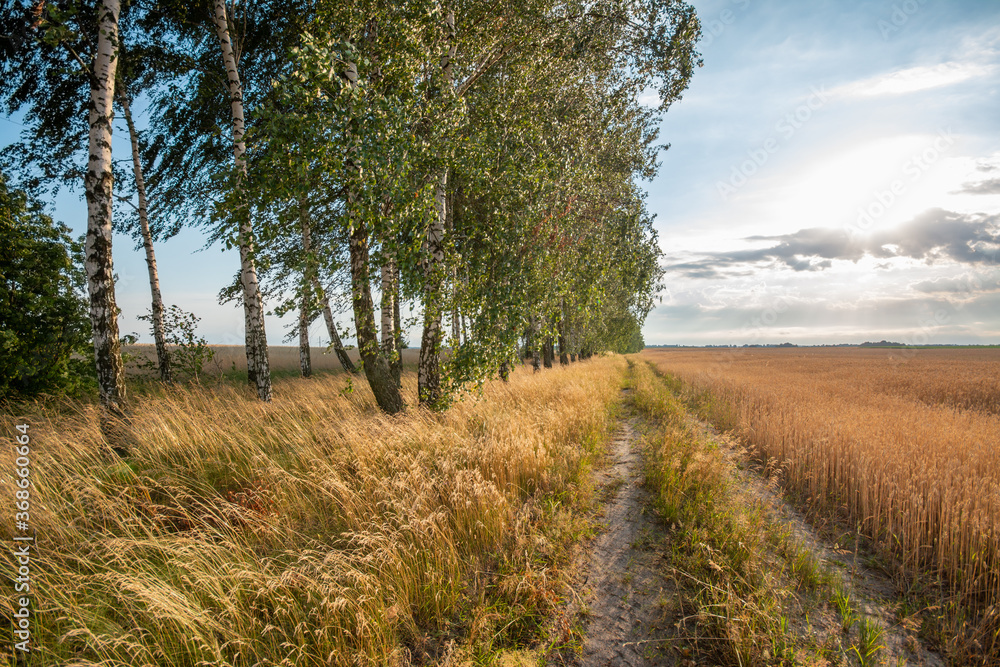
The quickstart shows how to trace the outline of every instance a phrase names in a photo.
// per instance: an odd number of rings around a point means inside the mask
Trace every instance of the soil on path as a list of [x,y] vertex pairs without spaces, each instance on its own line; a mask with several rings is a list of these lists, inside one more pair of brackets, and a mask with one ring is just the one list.
[[[599,515],[600,532],[575,563],[580,574],[575,600],[565,612],[580,619],[583,632],[582,655],[567,661],[583,667],[675,665],[694,664],[675,650],[680,639],[673,601],[680,592],[668,572],[669,535],[655,514],[652,495],[644,486],[644,459],[638,431],[642,428],[642,418],[626,413],[612,442],[608,465],[594,474],[604,504]],[[799,543],[851,591],[858,623],[869,618],[883,628],[882,649],[872,664],[940,667],[944,661],[917,638],[917,628],[898,614],[889,577],[866,566],[864,558],[828,543],[781,495],[775,483],[747,463],[748,457],[738,443],[708,424],[689,416],[690,424],[705,439],[716,442],[730,463],[732,476],[748,503],[760,503],[776,525],[790,531]],[[841,621],[828,604],[821,604],[802,619],[792,612],[790,632],[809,636],[834,649],[829,661],[821,659],[815,664],[853,665],[858,663],[849,654],[856,630],[849,636],[842,634]],[[623,390],[623,400],[628,411],[632,390]]]
[[584,667],[668,665],[675,664],[669,652],[671,627],[666,618],[664,600],[675,594],[674,583],[663,575],[663,545],[667,539],[665,531],[653,512],[652,498],[643,485],[643,461],[641,447],[636,434],[637,418],[628,416],[621,423],[612,443],[610,464],[596,474],[599,487],[606,498],[601,519],[604,529],[594,540],[584,571],[583,588],[578,603],[584,622],[583,652],[578,664]]

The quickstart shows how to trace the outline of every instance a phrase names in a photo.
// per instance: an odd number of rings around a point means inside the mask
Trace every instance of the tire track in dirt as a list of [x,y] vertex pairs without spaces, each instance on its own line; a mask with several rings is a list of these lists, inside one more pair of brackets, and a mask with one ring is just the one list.
[[[642,427],[642,418],[626,412],[612,441],[608,465],[594,474],[604,504],[598,517],[603,529],[577,558],[581,579],[576,598],[567,611],[582,620],[582,655],[567,662],[584,667],[675,665],[693,663],[672,650],[680,638],[671,604],[680,592],[669,574],[667,552],[670,537],[655,513],[652,495],[644,486],[644,458],[638,432]],[[870,664],[941,667],[945,662],[917,638],[917,629],[895,615],[893,587],[889,577],[866,566],[863,558],[830,544],[809,523],[801,513],[783,498],[774,481],[766,478],[748,460],[747,452],[732,438],[689,414],[688,423],[703,439],[717,443],[729,463],[731,478],[748,504],[761,504],[777,528],[787,529],[801,545],[851,591],[858,625],[864,618],[877,622],[884,630],[880,655]],[[791,604],[790,634],[808,634],[834,649],[829,661],[819,660],[816,664],[854,666],[858,661],[848,655],[856,630],[849,636],[841,631],[841,620],[829,605],[811,606],[803,620]],[[623,401],[628,411],[632,390],[623,390]]]
[[[609,496],[603,508],[604,530],[594,539],[586,566],[579,611],[585,620],[583,651],[578,663],[583,667],[673,665],[668,653],[670,629],[664,617],[663,599],[674,594],[674,584],[664,576],[662,547],[667,535],[652,510],[652,498],[644,486],[643,456],[636,432],[639,421],[636,417],[625,417],[612,441],[610,465],[595,474],[602,494]],[[622,395],[628,401],[628,391]]]
[[[831,608],[814,609],[805,619],[793,615],[789,618],[792,633],[825,637],[826,643],[839,645],[839,654],[848,656],[857,637],[857,627],[866,621],[875,622],[884,631],[877,643],[882,647],[868,664],[890,667],[898,665],[909,667],[944,667],[944,662],[939,654],[925,646],[918,636],[918,624],[909,618],[899,618],[896,587],[887,575],[868,566],[865,557],[854,551],[839,548],[821,535],[808,521],[803,513],[783,497],[778,480],[766,477],[760,467],[752,462],[746,449],[729,434],[719,432],[713,425],[688,414],[687,423],[702,439],[715,443],[729,464],[733,481],[738,485],[738,493],[746,495],[749,503],[759,503],[775,526],[789,531],[795,541],[815,559],[851,595],[855,629],[849,634],[843,631],[842,621]],[[835,664],[854,665],[856,660],[852,657]]]

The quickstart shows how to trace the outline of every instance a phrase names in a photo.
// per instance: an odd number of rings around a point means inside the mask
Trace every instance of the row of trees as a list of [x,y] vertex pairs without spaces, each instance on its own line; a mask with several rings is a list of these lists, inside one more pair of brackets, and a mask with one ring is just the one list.
[[[523,339],[537,357],[561,357],[632,346],[659,284],[658,244],[638,181],[656,173],[658,118],[683,92],[697,63],[699,24],[692,8],[680,0],[604,0],[593,2],[447,0],[239,2],[170,0],[27,2],[6,0],[2,20],[5,111],[25,111],[25,138],[7,153],[25,184],[49,189],[83,178],[88,205],[86,263],[94,348],[102,402],[120,411],[126,396],[116,317],[111,249],[113,201],[128,202],[132,209],[115,224],[132,232],[146,249],[152,297],[152,320],[161,378],[171,379],[153,245],[185,225],[204,225],[211,241],[239,249],[240,271],[222,296],[241,302],[245,314],[248,378],[263,401],[272,397],[264,316],[266,298],[280,314],[297,309],[303,372],[309,373],[307,326],[322,314],[344,367],[354,371],[335,325],[337,295],[349,293],[362,369],[381,408],[393,414],[405,406],[400,392],[401,302],[420,304],[419,401],[443,408],[460,389],[509,368]],[[125,117],[132,153],[131,174],[119,173],[110,156],[114,108]],[[139,133],[130,106],[139,98],[150,108],[149,126]],[[655,90],[659,107],[643,107],[636,100]]]

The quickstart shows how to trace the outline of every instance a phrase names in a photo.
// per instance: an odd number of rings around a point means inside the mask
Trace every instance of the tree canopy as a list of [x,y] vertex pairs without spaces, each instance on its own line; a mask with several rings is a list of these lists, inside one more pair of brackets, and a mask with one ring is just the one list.
[[[339,349],[330,304],[350,303],[363,369],[381,407],[392,413],[405,407],[398,380],[403,330],[400,303],[415,305],[420,316],[419,402],[444,408],[460,391],[506,369],[519,353],[544,354],[547,364],[557,344],[562,362],[605,350],[625,351],[641,345],[641,325],[660,286],[659,245],[640,182],[657,174],[659,120],[681,96],[698,64],[699,19],[684,0],[602,0],[591,2],[447,0],[250,2],[135,0],[121,13],[118,58],[119,94],[145,99],[152,113],[141,143],[151,216],[160,230],[208,224],[208,239],[240,247],[241,270],[222,296],[243,302],[247,315],[248,374],[265,401],[270,395],[261,299],[279,314],[298,308],[300,341],[310,322],[323,313]],[[8,111],[28,107],[28,128],[22,144],[32,149],[31,174],[40,182],[56,182],[79,167],[85,121],[89,37],[98,5],[75,0],[61,3],[20,3],[6,21],[4,101]],[[656,92],[660,103],[644,107],[638,99]]]

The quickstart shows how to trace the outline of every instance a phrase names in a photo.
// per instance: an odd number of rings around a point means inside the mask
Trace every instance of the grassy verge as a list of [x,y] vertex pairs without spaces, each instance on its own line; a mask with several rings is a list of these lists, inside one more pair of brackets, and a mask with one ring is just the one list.
[[[547,618],[560,602],[568,547],[588,529],[579,510],[591,502],[589,468],[606,447],[625,362],[615,358],[594,360],[537,374],[520,372],[442,415],[415,409],[395,418],[379,414],[365,386],[345,395],[343,377],[285,380],[273,404],[261,405],[236,386],[192,387],[152,390],[136,398],[130,431],[135,453],[125,462],[106,454],[93,405],[80,405],[74,414],[28,406],[3,415],[2,430],[11,437],[16,423],[29,423],[32,440],[32,526],[38,534],[38,559],[32,563],[33,649],[43,664],[104,665],[360,665],[488,663],[523,649],[572,639],[548,634]],[[0,453],[0,513],[13,517],[14,448]],[[1,597],[0,614],[10,621],[14,610],[11,596]],[[1,560],[0,578],[13,579],[17,564]],[[9,521],[0,523],[0,539],[12,544]],[[406,391],[414,396],[414,378],[406,377]]]
[[732,430],[757,462],[780,476],[782,488],[809,516],[810,522],[843,549],[855,551],[868,566],[890,578],[903,623],[917,626],[924,642],[933,644],[952,665],[1000,665],[1000,474],[996,437],[1000,429],[996,355],[943,350],[914,356],[854,350],[691,352],[643,355],[662,369],[684,379],[684,394],[693,410],[722,430]]
[[826,610],[834,590],[834,579],[824,566],[783,527],[770,520],[761,501],[736,484],[733,465],[713,441],[690,421],[675,392],[679,387],[674,380],[657,376],[646,363],[633,362],[630,374],[635,406],[652,425],[644,437],[647,465],[646,480],[656,497],[656,510],[671,531],[671,551],[665,566],[683,594],[666,602],[676,620],[682,655],[701,664],[754,665],[828,664],[828,660],[838,661],[842,654],[837,641],[828,641],[811,626],[809,618]]
[[[880,572],[892,582],[898,625],[916,629],[914,634],[945,656],[950,665],[993,665],[1000,650],[1000,607],[988,604],[989,583],[983,583],[981,595],[969,597],[954,592],[962,584],[961,577],[950,580],[932,567],[921,567],[901,557],[891,548],[900,542],[888,530],[872,535],[863,522],[855,523],[843,494],[834,493],[827,497],[810,496],[789,482],[784,487],[785,495],[809,517],[809,521],[838,548],[850,551],[870,568]],[[670,386],[680,402],[693,414],[722,430],[739,433],[742,441],[750,429],[741,419],[740,407],[726,397],[686,383],[654,367],[654,373]],[[856,657],[858,664],[873,664],[872,649],[881,633],[846,605],[850,598],[849,585],[838,585],[831,599],[847,632],[858,635],[857,642],[850,646],[850,653]],[[767,458],[760,448],[750,445],[750,454],[755,462],[784,480],[789,474],[776,460]],[[979,555],[984,562],[992,557],[985,553]]]

